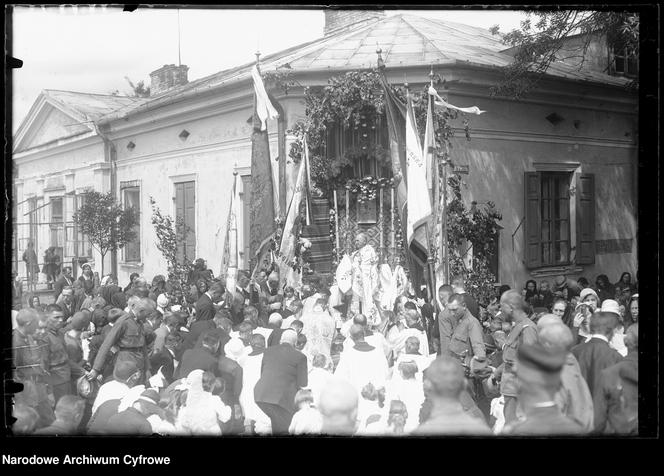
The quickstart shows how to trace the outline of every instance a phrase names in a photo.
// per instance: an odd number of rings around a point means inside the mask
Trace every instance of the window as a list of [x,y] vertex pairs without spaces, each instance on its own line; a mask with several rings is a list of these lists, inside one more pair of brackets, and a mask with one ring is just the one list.
[[64,213],[63,212],[63,197],[54,197],[50,199],[51,205],[51,220],[52,224],[61,223],[63,220]]
[[[92,248],[88,236],[79,231],[79,227],[75,227],[76,244],[75,248],[76,256],[79,257],[92,257]],[[85,204],[86,196],[83,192],[83,194],[76,195],[77,209],[81,207]]]
[[613,58],[611,62],[613,73],[617,75],[621,75],[629,77],[636,77],[638,74],[638,58],[634,52],[626,48],[617,48],[612,50],[613,52]]
[[177,252],[178,260],[183,261],[185,260],[192,261],[196,260],[196,248],[195,207],[195,181],[181,182],[175,184],[175,215],[178,245]]
[[[140,218],[139,219],[138,224],[133,228],[136,234],[135,239],[124,246],[124,258],[125,262],[140,262],[141,258],[140,247]],[[138,187],[123,188],[123,201],[125,209],[134,208],[138,213],[140,217],[140,188]]]
[[571,242],[570,203],[570,186],[573,174],[565,172],[525,172],[525,214],[526,266],[530,268],[566,265],[574,261],[578,264],[594,264],[595,245],[594,236],[594,176],[590,174],[579,174],[576,180],[575,194],[576,204],[576,243],[574,247]]

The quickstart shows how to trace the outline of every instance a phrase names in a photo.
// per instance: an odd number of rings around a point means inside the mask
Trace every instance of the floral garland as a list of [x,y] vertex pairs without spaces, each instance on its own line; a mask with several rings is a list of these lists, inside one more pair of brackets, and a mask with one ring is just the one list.
[[338,265],[339,261],[338,251],[336,247],[336,212],[334,208],[330,208],[329,213],[329,227],[330,231],[329,233],[330,241],[332,244],[332,264],[335,268]]
[[358,201],[361,203],[371,201],[376,199],[377,191],[382,188],[390,188],[394,187],[394,178],[377,178],[368,176],[360,179],[349,179],[346,183],[346,190],[348,190],[352,193],[358,194]]

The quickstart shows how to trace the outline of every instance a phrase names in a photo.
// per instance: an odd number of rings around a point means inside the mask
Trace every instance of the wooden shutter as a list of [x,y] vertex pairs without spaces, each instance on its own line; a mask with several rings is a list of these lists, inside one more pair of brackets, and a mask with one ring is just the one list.
[[186,231],[186,238],[185,242],[186,248],[186,256],[189,261],[194,261],[196,258],[196,239],[195,216],[195,181],[184,183],[185,208],[184,212]]
[[524,177],[524,192],[525,204],[524,208],[525,214],[525,227],[524,231],[525,241],[525,260],[527,268],[533,268],[541,266],[541,176],[540,172],[525,172]]
[[576,264],[594,264],[595,260],[595,199],[594,174],[579,174],[576,186],[576,195],[577,199],[576,218],[577,241],[576,260]]
[[183,239],[184,231],[182,225],[184,222],[184,183],[175,183],[175,219],[176,225],[177,247],[177,257],[178,261],[182,262],[185,249],[185,244]]

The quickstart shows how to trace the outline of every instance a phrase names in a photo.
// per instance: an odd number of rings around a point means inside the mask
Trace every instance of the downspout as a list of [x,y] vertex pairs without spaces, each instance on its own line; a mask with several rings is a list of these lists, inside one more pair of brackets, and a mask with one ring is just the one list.
[[[93,122],[94,127],[97,134],[102,140],[104,144],[104,156],[105,162],[109,162],[111,166],[110,169],[110,192],[114,202],[117,202],[117,152],[114,144],[106,135],[102,133],[97,123]],[[118,273],[117,260],[117,250],[111,250],[111,274],[117,277]]]

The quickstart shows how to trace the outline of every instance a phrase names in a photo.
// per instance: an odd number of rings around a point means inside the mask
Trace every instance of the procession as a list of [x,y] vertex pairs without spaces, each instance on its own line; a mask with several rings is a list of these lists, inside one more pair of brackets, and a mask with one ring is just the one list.
[[[514,58],[513,53],[487,30],[417,15],[385,15],[383,11],[326,10],[323,38],[267,56],[257,51],[250,62],[189,83],[185,64],[169,65],[152,72],[149,96],[122,97],[44,90],[15,136],[14,248],[12,284],[12,379],[23,388],[13,395],[13,435],[294,436],[398,437],[639,436],[639,285],[636,232],[636,130],[622,135],[632,120],[632,96],[622,91],[628,76],[575,69],[560,60],[545,73],[549,96],[518,103],[474,92]],[[83,152],[94,146],[100,160],[44,172],[36,165],[77,156],[77,140]],[[86,117],[95,126],[51,143],[64,121]],[[615,119],[599,119],[600,96],[614,99]],[[566,87],[575,80],[597,94],[580,99]],[[615,129],[623,136],[614,140],[601,136]]]

